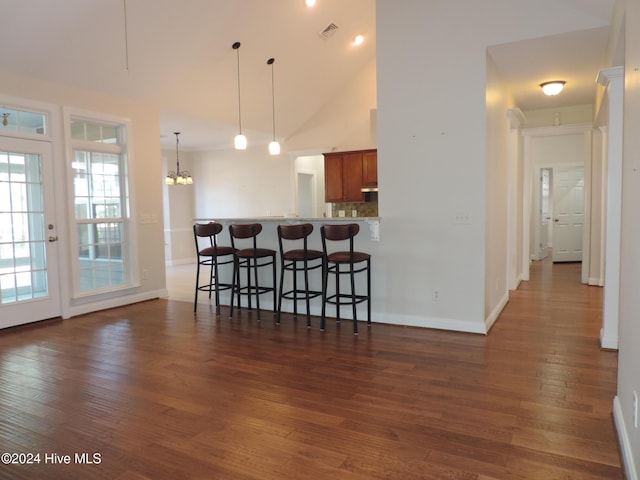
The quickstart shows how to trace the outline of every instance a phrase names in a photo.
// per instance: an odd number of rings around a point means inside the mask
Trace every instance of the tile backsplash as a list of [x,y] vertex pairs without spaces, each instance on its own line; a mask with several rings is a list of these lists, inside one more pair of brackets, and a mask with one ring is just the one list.
[[378,202],[377,201],[370,201],[358,203],[332,203],[331,213],[331,217],[339,217],[339,211],[344,209],[345,217],[351,217],[353,210],[357,211],[356,217],[378,217]]

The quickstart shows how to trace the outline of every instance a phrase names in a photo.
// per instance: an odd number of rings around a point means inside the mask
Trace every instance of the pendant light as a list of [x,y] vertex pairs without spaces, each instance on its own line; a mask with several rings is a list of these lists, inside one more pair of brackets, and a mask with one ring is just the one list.
[[247,147],[247,141],[246,137],[242,134],[241,121],[241,106],[240,83],[240,68],[239,49],[242,43],[236,42],[231,46],[237,53],[237,71],[238,93],[238,113],[239,133],[235,136],[234,141],[234,145],[235,149],[240,150],[245,150]]
[[272,97],[272,118],[273,134],[273,138],[269,145],[269,153],[272,155],[280,155],[280,144],[276,141],[275,130],[275,101],[274,78],[274,66],[275,58],[271,58],[267,60],[267,64],[271,66],[271,75]]
[[176,139],[176,171],[169,171],[165,179],[165,184],[170,185],[189,185],[193,184],[193,180],[189,172],[180,170],[179,161],[179,138],[180,132],[174,132]]

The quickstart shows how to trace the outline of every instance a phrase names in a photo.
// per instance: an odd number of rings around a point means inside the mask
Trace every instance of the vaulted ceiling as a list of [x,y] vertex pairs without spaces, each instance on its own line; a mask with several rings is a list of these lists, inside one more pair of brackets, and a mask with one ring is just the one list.
[[[375,0],[317,0],[316,7],[308,8],[302,0],[82,0],[1,1],[0,17],[5,20],[0,31],[0,65],[8,71],[72,85],[78,88],[134,98],[155,105],[160,115],[162,144],[173,145],[173,131],[182,131],[181,144],[187,148],[228,148],[238,126],[237,56],[231,45],[239,40],[242,113],[242,129],[268,144],[272,130],[271,71],[266,59],[274,58],[275,99],[277,134],[282,139],[293,133],[361,70],[376,59]],[[604,61],[614,0],[557,0],[599,20],[603,27],[546,38],[493,46],[488,50],[510,85],[521,108],[541,108],[593,102],[595,89],[594,80]],[[568,81],[565,95],[551,100],[539,94],[536,85],[550,77],[562,77]],[[338,27],[327,40],[319,33],[332,23]],[[365,42],[356,48],[351,41],[357,33],[365,36]]]

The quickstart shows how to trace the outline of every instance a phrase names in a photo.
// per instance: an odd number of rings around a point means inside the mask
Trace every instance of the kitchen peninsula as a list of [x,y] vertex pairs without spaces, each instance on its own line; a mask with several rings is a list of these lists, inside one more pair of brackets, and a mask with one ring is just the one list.
[[[308,238],[308,248],[322,250],[322,244],[320,234],[320,228],[322,224],[333,223],[357,223],[361,229],[355,240],[356,249],[372,254],[372,277],[376,276],[376,256],[380,231],[380,217],[307,218],[276,216],[264,217],[222,218],[213,219],[209,218],[195,218],[194,223],[206,223],[210,221],[215,221],[223,224],[223,231],[217,236],[218,245],[230,245],[229,230],[229,225],[237,223],[262,223],[263,229],[257,239],[259,247],[268,248],[279,251],[277,231],[277,225],[285,224],[311,223],[315,229]],[[222,283],[230,282],[232,275],[232,266],[222,266],[219,273]],[[312,289],[321,290],[321,275],[310,275],[310,285]],[[321,312],[321,299],[311,300],[311,314],[319,316]],[[261,307],[265,310],[273,310],[274,306],[270,297],[265,295],[261,300]],[[230,291],[221,291],[220,296],[222,305],[230,305]],[[293,312],[293,303],[289,300],[283,300],[282,310],[286,312]],[[268,274],[260,273],[259,280],[261,284],[269,285],[271,281]],[[358,305],[358,319],[366,318],[366,305]],[[372,292],[372,322],[376,321],[375,310],[375,292]],[[356,290],[367,288],[364,279],[356,284]],[[335,312],[334,307],[330,305],[327,312],[328,317],[334,317]],[[349,309],[344,309],[341,315],[345,318],[351,318]],[[279,259],[276,263],[278,269],[277,276],[279,280],[280,272],[280,264]],[[333,329],[330,320],[326,328]],[[317,324],[313,322],[313,328],[319,328]],[[285,283],[285,289],[289,288]]]

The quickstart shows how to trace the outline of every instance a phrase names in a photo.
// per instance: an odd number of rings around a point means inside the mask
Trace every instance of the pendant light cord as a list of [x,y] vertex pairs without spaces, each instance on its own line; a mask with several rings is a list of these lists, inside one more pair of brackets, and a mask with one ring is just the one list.
[[127,72],[129,69],[129,63],[128,40],[128,34],[127,11],[127,1],[123,0],[124,22],[125,49],[125,65]]
[[271,58],[273,59],[270,59],[271,64],[272,96],[272,115],[273,137],[274,142],[275,140],[275,130],[276,132],[275,125],[275,98],[274,77],[274,65],[275,59]]
[[243,133],[242,132],[241,125],[241,99],[240,76],[240,63],[239,54],[240,42],[235,42],[233,47],[237,52],[237,73],[238,95],[238,114],[239,130],[239,134]]

